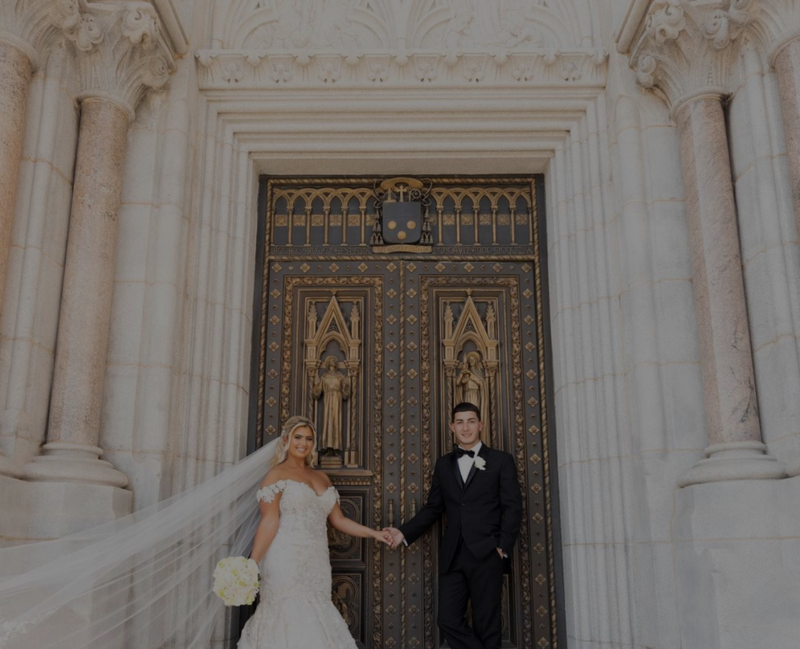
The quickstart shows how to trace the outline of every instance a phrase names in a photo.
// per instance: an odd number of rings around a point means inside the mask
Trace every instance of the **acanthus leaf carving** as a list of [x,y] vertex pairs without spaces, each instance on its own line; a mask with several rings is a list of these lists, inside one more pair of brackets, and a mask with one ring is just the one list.
[[655,73],[658,65],[656,59],[652,56],[648,54],[640,57],[637,64],[636,73],[637,82],[644,88],[648,89],[653,87],[656,83]]
[[122,32],[124,36],[130,40],[133,45],[141,45],[144,50],[148,51],[155,47],[158,28],[157,23],[157,18],[154,11],[150,5],[145,5],[137,4],[135,5],[128,5],[122,19]]
[[728,9],[716,9],[703,26],[703,32],[706,38],[711,39],[715,48],[724,49],[740,36],[744,28],[752,18],[752,14],[750,10],[752,6],[752,0],[731,0]]
[[83,51],[91,51],[94,46],[102,42],[104,36],[101,28],[94,16],[90,15],[81,15],[78,27],[72,33],[65,32],[68,37],[73,39],[79,49]]
[[87,12],[82,12],[78,0],[59,0],[53,5],[51,16],[55,25],[61,29],[64,34],[69,40],[73,41],[78,49],[84,52],[90,51],[103,40],[104,34],[101,26],[95,15]]
[[285,57],[272,62],[270,77],[275,83],[288,83],[293,77],[293,61],[292,57]]
[[44,62],[46,52],[60,40],[60,33],[58,29],[53,23],[51,15],[54,8],[55,0],[4,0],[0,5],[0,39],[25,53],[35,70]]
[[447,52],[459,52],[490,47],[512,49],[545,47],[551,44],[563,48],[581,45],[586,34],[592,31],[587,22],[596,19],[590,0],[574,0],[580,7],[567,6],[563,3],[547,3],[540,0],[501,0],[491,3],[483,3],[472,0],[408,0],[404,2],[375,2],[371,0],[327,0],[323,2],[288,0],[233,0],[228,11],[219,13],[220,18],[213,28],[213,40],[234,49],[296,50],[333,51],[340,53],[381,49],[429,49],[442,47]]
[[738,40],[752,19],[753,0],[708,0],[700,3],[690,0],[655,0],[639,28],[630,56],[631,64],[635,71],[637,82],[642,88],[660,90],[673,111],[687,99],[701,92],[709,91],[722,95],[733,90],[738,82],[741,67],[737,65],[738,47],[734,48],[733,43]]
[[51,24],[60,29],[66,41],[74,45],[80,82],[80,97],[100,96],[112,99],[127,111],[132,119],[134,109],[146,89],[164,87],[174,66],[173,59],[161,28],[157,12],[151,3],[140,0],[102,3],[83,0],[58,0],[51,6],[49,17]]
[[81,22],[81,15],[79,9],[78,0],[58,0],[51,6],[51,19],[55,25],[61,28],[64,32],[69,33],[77,30]]
[[387,79],[388,73],[388,69],[383,61],[374,61],[369,64],[368,73],[369,80],[375,83],[382,83]]
[[686,20],[684,10],[680,5],[679,0],[668,0],[665,4],[651,13],[648,18],[646,25],[646,30],[658,45],[662,45],[667,42],[676,40],[680,34],[686,27]]

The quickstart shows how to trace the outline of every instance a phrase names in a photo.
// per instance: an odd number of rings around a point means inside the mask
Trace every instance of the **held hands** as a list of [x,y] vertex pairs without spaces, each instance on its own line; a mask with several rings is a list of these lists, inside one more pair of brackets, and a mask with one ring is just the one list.
[[398,529],[394,527],[385,527],[382,531],[390,536],[391,540],[390,546],[394,549],[404,540],[404,536],[402,532]]
[[382,530],[378,530],[374,531],[372,535],[374,539],[383,543],[393,548],[395,547],[391,536],[386,529]]
[[[376,533],[376,538],[381,541],[387,543],[393,550],[404,541],[404,534],[398,528],[392,527],[385,527],[381,531]],[[495,549],[501,559],[506,559],[507,556],[500,546]]]

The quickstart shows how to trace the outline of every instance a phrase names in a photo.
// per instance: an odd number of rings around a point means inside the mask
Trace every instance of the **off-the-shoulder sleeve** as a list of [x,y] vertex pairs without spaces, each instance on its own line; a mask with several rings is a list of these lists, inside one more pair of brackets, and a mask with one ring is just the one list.
[[280,480],[275,483],[265,486],[258,491],[256,495],[258,501],[261,502],[270,503],[274,501],[276,495],[284,490],[286,484],[286,480]]

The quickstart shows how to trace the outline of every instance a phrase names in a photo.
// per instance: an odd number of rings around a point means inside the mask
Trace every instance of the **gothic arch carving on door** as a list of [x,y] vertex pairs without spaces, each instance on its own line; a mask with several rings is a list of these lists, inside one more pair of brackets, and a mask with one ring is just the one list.
[[[373,245],[383,224],[376,194],[377,178],[272,178],[262,180],[261,252],[264,260],[258,280],[253,446],[259,446],[277,434],[280,421],[300,411],[316,420],[326,447],[320,464],[339,488],[346,513],[374,527],[397,523],[415,514],[430,486],[434,461],[451,447],[447,414],[456,400],[476,400],[484,413],[488,443],[513,454],[525,496],[523,528],[503,597],[504,647],[548,647],[557,645],[555,513],[553,505],[553,462],[547,411],[546,331],[539,210],[541,199],[541,178],[425,178],[430,193],[421,222],[431,236],[424,245]],[[440,643],[435,625],[437,545],[434,534],[398,553],[331,533],[330,544],[334,578],[332,597],[362,647],[418,646],[433,649]]]

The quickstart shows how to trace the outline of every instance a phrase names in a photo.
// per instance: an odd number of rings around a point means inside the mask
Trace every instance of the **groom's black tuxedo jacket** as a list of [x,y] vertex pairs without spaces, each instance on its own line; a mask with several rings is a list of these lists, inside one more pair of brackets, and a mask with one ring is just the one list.
[[455,452],[444,455],[437,461],[427,502],[412,520],[398,527],[410,545],[445,513],[446,523],[440,547],[440,573],[448,571],[461,538],[476,559],[484,559],[499,546],[509,557],[519,533],[522,509],[520,488],[512,455],[482,445],[478,455],[486,462],[482,471],[473,465],[465,483],[462,479]]

